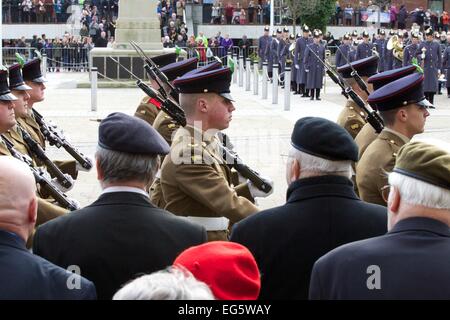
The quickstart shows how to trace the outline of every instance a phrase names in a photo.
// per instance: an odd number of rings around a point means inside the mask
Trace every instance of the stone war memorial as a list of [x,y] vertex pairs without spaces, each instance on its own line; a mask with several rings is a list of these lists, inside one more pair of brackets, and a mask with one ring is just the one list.
[[158,19],[155,14],[156,10],[156,1],[136,0],[129,0],[119,3],[119,14],[117,22],[116,37],[116,44],[114,48],[94,48],[90,54],[89,64],[91,68],[96,67],[99,73],[99,79],[128,80],[132,79],[131,74],[119,65],[121,65],[129,70],[137,77],[143,79],[147,79],[144,69],[144,63],[135,50],[130,44],[130,40],[136,42],[144,51],[146,55],[150,57],[159,55],[165,53],[173,52],[175,48],[163,48],[160,36],[161,31]]

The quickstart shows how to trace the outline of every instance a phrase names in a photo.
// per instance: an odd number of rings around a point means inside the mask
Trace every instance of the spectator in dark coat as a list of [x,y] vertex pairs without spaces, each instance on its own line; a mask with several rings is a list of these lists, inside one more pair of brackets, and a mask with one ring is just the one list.
[[98,177],[103,189],[101,196],[92,204],[72,214],[56,219],[38,228],[34,239],[33,248],[34,252],[61,266],[76,265],[80,267],[82,274],[95,282],[99,299],[110,299],[121,286],[139,274],[153,272],[171,265],[177,255],[188,247],[206,242],[206,232],[203,227],[196,225],[152,205],[149,200],[149,196],[145,191],[152,181],[159,166],[159,154],[167,154],[170,148],[157,131],[143,120],[120,113],[113,113],[102,121],[99,128],[99,143],[96,155],[96,162]]
[[108,39],[106,37],[106,32],[104,31],[102,31],[99,38],[95,41],[95,47],[107,47],[108,41]]
[[94,285],[86,279],[65,270],[29,252],[26,247],[26,242],[33,231],[37,216],[37,204],[35,180],[27,165],[16,159],[4,155],[0,159],[0,208],[0,300],[21,299],[33,300],[52,299],[96,299],[96,294]]
[[386,233],[386,208],[361,201],[355,194],[351,180],[351,162],[358,160],[358,149],[351,136],[347,131],[335,123],[321,118],[306,117],[297,121],[291,139],[291,149],[287,166],[287,176],[289,187],[287,193],[287,203],[282,206],[262,211],[247,218],[236,224],[232,231],[231,240],[245,245],[254,255],[261,272],[261,291],[258,299],[307,299],[310,277],[314,262],[320,257],[331,250],[345,243],[380,235]]

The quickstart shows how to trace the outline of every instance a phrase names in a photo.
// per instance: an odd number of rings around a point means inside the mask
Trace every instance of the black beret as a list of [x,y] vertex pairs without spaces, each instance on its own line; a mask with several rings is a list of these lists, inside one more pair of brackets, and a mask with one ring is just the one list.
[[39,58],[35,58],[25,63],[22,70],[24,80],[29,81],[41,83],[48,81],[43,76],[41,70],[41,61]]
[[153,57],[151,57],[151,60],[160,68],[171,63],[173,63],[176,61],[177,55],[176,53],[167,53],[169,54],[164,54]]
[[191,71],[197,68],[197,64],[198,60],[196,57],[188,59],[172,63],[160,68],[160,71],[166,75],[169,81],[172,81],[178,77],[179,77],[190,71]]
[[358,161],[358,148],[350,134],[343,128],[334,122],[318,117],[305,117],[298,120],[295,125],[291,138],[291,143],[293,147],[305,153],[325,159],[335,161],[343,161],[347,160]]
[[99,128],[99,137],[98,142],[99,146],[105,149],[126,153],[136,154],[153,155],[161,154],[164,155],[169,153],[170,147],[158,132],[144,120],[118,112],[109,115],[101,121]]

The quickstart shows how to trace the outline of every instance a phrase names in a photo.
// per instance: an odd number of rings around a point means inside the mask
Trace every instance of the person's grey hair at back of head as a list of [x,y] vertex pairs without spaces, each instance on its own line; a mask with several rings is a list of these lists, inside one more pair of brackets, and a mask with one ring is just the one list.
[[[389,173],[389,185],[396,187],[399,191],[401,197],[401,201],[413,205],[423,206],[424,207],[438,209],[450,210],[450,190],[445,189],[408,176],[403,175],[396,172]],[[391,191],[389,197],[393,196]]]
[[346,177],[351,178],[353,172],[350,160],[339,161],[335,161],[329,160],[312,155],[291,147],[289,154],[289,163],[288,161],[289,168],[292,164],[292,162],[295,158],[300,164],[301,170],[299,178],[303,178],[315,176],[332,175],[337,175]]
[[141,181],[147,184],[153,181],[154,178],[159,166],[159,155],[149,155],[125,153],[107,149],[97,146],[97,150],[95,156],[104,175],[103,182],[112,183],[110,182],[131,181]]
[[214,296],[210,289],[205,283],[197,280],[188,270],[178,267],[170,267],[164,270],[158,271],[151,274],[142,276],[128,283],[113,296],[113,300],[215,300]]

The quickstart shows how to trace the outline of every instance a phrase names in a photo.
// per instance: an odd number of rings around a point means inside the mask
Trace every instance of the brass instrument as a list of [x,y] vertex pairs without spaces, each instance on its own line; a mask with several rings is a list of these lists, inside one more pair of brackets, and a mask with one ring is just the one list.
[[401,61],[403,61],[403,49],[404,51],[403,43],[401,43],[399,38],[398,35],[393,35],[389,40],[386,47],[388,50],[392,50],[393,56],[397,59]]

